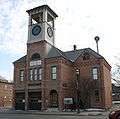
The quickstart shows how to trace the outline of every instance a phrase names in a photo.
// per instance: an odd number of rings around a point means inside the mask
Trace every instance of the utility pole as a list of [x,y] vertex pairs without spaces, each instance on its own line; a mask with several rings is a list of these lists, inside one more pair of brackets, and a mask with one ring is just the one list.
[[79,104],[79,73],[80,75],[79,69],[76,69],[76,86],[77,98],[77,113],[80,113]]

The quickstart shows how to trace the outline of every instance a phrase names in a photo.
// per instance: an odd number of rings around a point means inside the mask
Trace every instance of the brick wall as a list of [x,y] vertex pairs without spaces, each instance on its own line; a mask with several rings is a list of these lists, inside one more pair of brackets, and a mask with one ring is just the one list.
[[110,108],[112,105],[112,91],[111,78],[111,73],[110,72],[111,68],[103,59],[103,78],[104,82],[103,80],[104,84],[103,87],[104,85],[104,97],[105,95],[104,100],[105,100],[104,103],[105,101],[105,106],[106,108]]
[[13,106],[13,94],[14,88],[13,84],[9,83],[0,82],[0,107],[8,108],[12,108]]
[[[97,59],[92,55],[90,53],[90,59],[88,60],[83,60],[83,57],[81,56],[73,63],[64,58],[60,57],[45,59],[46,56],[51,49],[52,47],[44,41],[40,41],[39,43],[37,42],[38,43],[27,44],[27,61],[25,62],[19,62],[14,63],[14,75],[15,89],[20,90],[24,90],[26,82],[28,84],[41,83],[40,87],[38,90],[42,91],[42,106],[45,110],[50,104],[50,91],[52,90],[56,90],[58,94],[59,104],[59,109],[63,109],[64,108],[64,104],[63,102],[65,97],[71,97],[75,98],[76,94],[76,81],[75,83],[76,77],[76,69],[80,69],[80,74],[79,85],[80,83],[79,90],[81,91],[85,89],[90,91],[88,96],[87,99],[87,103],[88,107],[102,107],[102,108],[111,106],[111,84],[110,77],[111,79],[110,71],[110,67],[105,60],[101,59]],[[42,81],[29,81],[25,82],[26,78],[27,79],[30,67],[29,65],[31,57],[34,53],[39,53],[41,57],[42,63]],[[57,66],[57,80],[51,80],[51,66],[53,66],[53,65]],[[95,82],[92,78],[92,68],[97,66],[98,70],[98,80],[96,81]],[[21,83],[19,79],[19,74],[21,69],[25,70],[25,80]],[[94,93],[95,89],[99,89],[99,102],[96,102]],[[82,80],[88,84],[89,88],[88,89],[83,87],[82,83],[81,85]]]
[[[89,86],[90,88],[90,98],[88,99],[88,103],[90,104],[87,104],[91,107],[106,108],[111,106],[111,80],[110,67],[104,59],[104,64],[102,59],[97,59],[93,56],[91,55],[89,60],[85,60],[85,62],[82,57],[80,57],[76,60],[75,65],[79,70],[80,68],[80,80],[89,80],[85,82],[91,83],[90,84]],[[94,67],[98,67],[98,80],[94,81],[92,78],[92,68]],[[95,101],[95,96],[94,92],[97,88],[99,91],[99,101]],[[106,62],[107,66],[106,68],[105,64]],[[83,88],[79,89],[82,90],[82,89]]]
[[[20,63],[16,62],[14,65],[14,79],[15,89],[22,90],[24,90],[25,84],[25,78],[26,80],[25,73],[25,62],[18,62]],[[24,80],[22,81],[20,81],[20,70],[24,70]]]
[[[74,97],[73,82],[74,79],[73,74],[73,70],[72,63],[71,63],[65,59],[58,57],[60,58],[55,58],[47,59],[45,63],[45,70],[44,68],[45,72],[44,71],[45,75],[44,86],[45,94],[45,99],[48,100],[48,105],[49,107],[50,99],[50,91],[52,90],[56,90],[58,93],[59,108],[60,110],[64,108],[64,106],[63,102],[65,97]],[[52,80],[51,77],[51,66],[57,66],[57,80]]]

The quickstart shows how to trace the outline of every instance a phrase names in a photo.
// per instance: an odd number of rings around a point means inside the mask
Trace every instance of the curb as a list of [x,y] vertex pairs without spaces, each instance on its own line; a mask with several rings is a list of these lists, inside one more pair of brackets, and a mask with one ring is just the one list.
[[0,114],[26,114],[39,115],[54,115],[67,116],[104,116],[106,115],[101,113],[101,112],[96,114],[94,113],[92,114],[87,112],[83,113],[78,113],[80,114],[76,113],[55,113],[51,112],[47,113],[41,112],[42,113],[38,112],[0,112]]

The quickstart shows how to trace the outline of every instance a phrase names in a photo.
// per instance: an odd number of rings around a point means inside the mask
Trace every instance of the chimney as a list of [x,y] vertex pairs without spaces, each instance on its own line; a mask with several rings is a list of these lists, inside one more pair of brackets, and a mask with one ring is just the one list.
[[73,45],[74,50],[76,50],[77,46],[75,45]]

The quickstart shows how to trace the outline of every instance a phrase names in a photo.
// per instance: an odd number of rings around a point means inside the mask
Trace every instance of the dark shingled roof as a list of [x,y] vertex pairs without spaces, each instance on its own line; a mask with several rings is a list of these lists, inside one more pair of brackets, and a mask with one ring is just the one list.
[[60,57],[61,56],[65,58],[67,58],[64,53],[64,52],[53,46],[52,45],[51,49],[46,57],[47,58]]
[[53,46],[52,47],[46,58],[60,57],[61,56],[69,60],[70,61],[74,62],[77,58],[85,52],[88,52],[97,58],[104,58],[102,56],[90,48],[81,49],[77,50],[75,50],[64,52]]
[[18,63],[27,61],[26,60],[26,56],[28,55],[26,55],[17,60],[13,62],[13,64],[17,62]]
[[[49,52],[46,57],[47,58],[48,58],[63,57],[68,60],[72,62],[75,62],[76,59],[85,52],[88,52],[97,58],[103,58],[104,60],[104,57],[103,57],[99,54],[95,52],[95,51],[90,48],[81,49],[77,50],[75,50],[64,52],[53,46],[52,46]],[[15,61],[14,63],[17,62],[25,62],[26,60],[26,55],[21,58]]]
[[86,48],[84,49],[75,50],[64,52],[64,53],[70,61],[74,62],[77,58],[85,52],[88,52],[97,58],[104,58],[102,56],[90,48]]

